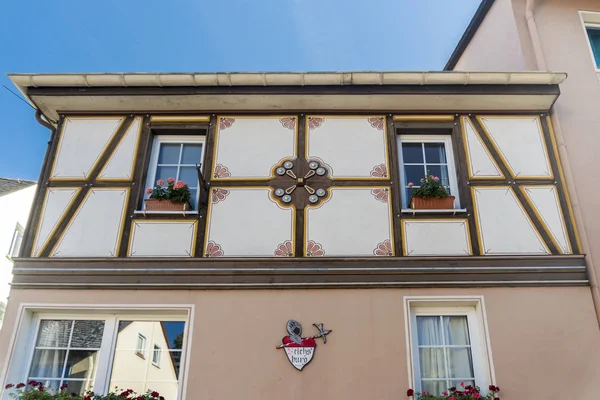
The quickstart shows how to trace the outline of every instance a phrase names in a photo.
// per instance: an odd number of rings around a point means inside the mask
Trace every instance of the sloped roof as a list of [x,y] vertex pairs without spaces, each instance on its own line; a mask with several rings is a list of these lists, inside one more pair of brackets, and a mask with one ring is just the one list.
[[38,182],[27,180],[14,179],[6,178],[0,178],[0,197],[26,188],[36,184]]

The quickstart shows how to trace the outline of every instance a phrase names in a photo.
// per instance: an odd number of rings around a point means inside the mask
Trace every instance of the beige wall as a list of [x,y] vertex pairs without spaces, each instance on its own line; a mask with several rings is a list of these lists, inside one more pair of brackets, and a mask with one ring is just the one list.
[[[597,329],[589,289],[575,288],[414,289],[243,291],[103,291],[13,290],[6,316],[6,326],[12,326],[20,303],[65,303],[156,304],[160,302],[195,305],[191,358],[187,388],[188,399],[309,399],[313,398],[348,399],[402,399],[408,386],[403,297],[409,295],[484,295],[497,382],[502,387],[504,400],[554,398],[558,390],[569,388],[569,398],[581,400],[595,400],[600,389],[600,333]],[[289,364],[283,351],[274,349],[285,334],[285,322],[292,317],[303,323],[305,336],[314,333],[311,323],[323,322],[328,329],[333,329],[326,345],[319,339],[315,359],[300,373]],[[11,330],[1,330],[0,335],[0,359],[4,360],[11,334]]]
[[526,69],[518,31],[514,16],[513,8],[510,0],[496,0],[482,23],[456,65],[455,70],[460,71],[520,71]]

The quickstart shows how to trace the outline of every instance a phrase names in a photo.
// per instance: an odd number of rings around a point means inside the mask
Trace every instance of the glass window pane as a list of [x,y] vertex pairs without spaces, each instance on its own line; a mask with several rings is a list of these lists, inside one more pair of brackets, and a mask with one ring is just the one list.
[[419,348],[419,355],[421,378],[446,378],[444,355],[444,349],[440,348]]
[[93,391],[93,381],[89,380],[80,381],[72,380],[68,380],[64,382],[67,386],[66,392],[69,394],[74,394],[79,396],[83,396],[87,391]]
[[404,167],[405,179],[405,183],[407,186],[410,181],[416,186],[420,186],[420,180],[425,176],[424,167],[421,165],[405,165]]
[[198,174],[196,168],[194,167],[180,167],[179,181],[180,180],[182,181],[186,184],[191,187],[197,187],[198,178]]
[[58,378],[62,377],[64,370],[64,363],[67,350],[55,350],[37,349],[35,351],[29,375],[30,377],[53,378]]
[[197,189],[190,189],[190,204],[193,210],[194,208],[194,211],[197,207]]
[[442,143],[424,143],[425,151],[425,157],[427,163],[446,163],[445,145]]
[[441,396],[444,391],[447,391],[447,384],[445,380],[440,380],[442,381],[421,381],[421,391],[423,392],[427,392],[428,394],[432,394],[437,396]]
[[156,172],[156,176],[155,181],[153,184],[158,180],[162,179],[164,181],[166,186],[167,179],[171,177],[174,179],[178,178],[177,177],[177,167],[170,167],[158,166]]
[[92,379],[95,373],[98,350],[70,350],[67,358],[67,362],[65,372],[65,378]]
[[158,164],[179,164],[179,157],[181,148],[181,144],[177,144],[161,143],[160,148],[158,160]]
[[442,179],[441,174],[441,166],[437,165],[427,165],[426,167],[429,175],[431,175],[436,176],[440,178],[440,180]]
[[167,340],[169,349],[177,349],[181,350],[183,346],[185,322],[181,321],[169,321],[167,322],[161,322],[162,327],[166,335]]
[[467,316],[444,316],[442,322],[444,330],[444,334],[446,341],[446,345],[470,345],[469,332],[468,327]]
[[445,348],[448,356],[449,369],[449,373],[451,378],[470,378],[474,377],[472,363],[471,348]]
[[451,380],[450,383],[450,387],[454,386],[458,389],[456,390],[463,390],[461,385],[460,384],[461,382],[464,383],[464,387],[471,385],[471,386],[475,386],[475,384],[474,380]]
[[442,332],[440,326],[440,318],[437,316],[417,316],[417,325],[418,345],[443,345]]
[[70,347],[73,348],[100,348],[104,331],[104,321],[82,320],[76,320],[74,323],[73,334]]
[[411,200],[413,190],[416,190],[413,188],[405,188],[405,199],[402,200],[405,200],[406,204],[409,204],[410,198]]
[[[44,388],[48,391],[56,392],[59,388],[61,383],[61,379],[53,380],[42,380],[38,379],[37,381],[41,382],[42,383]],[[28,381],[30,380],[29,378]]]
[[65,348],[68,346],[70,334],[71,333],[72,321],[58,320],[42,320],[40,323],[36,347],[60,347]]
[[422,143],[402,143],[402,159],[403,163],[424,163],[423,156]]
[[200,164],[201,162],[202,144],[183,144],[183,151],[181,164]]
[[596,67],[600,67],[600,29],[588,28],[587,27],[587,32],[592,49],[593,53],[595,59]]

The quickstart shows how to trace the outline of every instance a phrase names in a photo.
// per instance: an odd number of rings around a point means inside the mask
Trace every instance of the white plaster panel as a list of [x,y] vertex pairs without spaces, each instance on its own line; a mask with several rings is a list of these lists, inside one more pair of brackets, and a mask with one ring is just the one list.
[[87,178],[93,167],[100,157],[109,141],[114,135],[124,118],[95,118],[91,117],[89,118],[66,118],[65,125],[60,140],[55,162],[51,175],[51,179],[55,180],[68,179],[80,179]]
[[468,118],[462,118],[465,134],[465,144],[467,148],[469,177],[477,179],[486,179],[503,178],[503,175],[495,162],[487,151],[485,145],[477,132],[476,132]]
[[105,166],[99,174],[99,180],[131,180],[133,175],[133,170],[135,158],[135,154],[139,140],[142,123],[141,117],[136,117],[113,153],[109,158]]
[[112,257],[117,256],[122,227],[125,216],[125,208],[127,204],[129,189],[91,189],[86,196],[67,227],[64,234],[51,254],[52,257]]
[[523,191],[535,208],[556,242],[557,242],[561,251],[565,254],[570,254],[572,251],[567,235],[566,226],[560,205],[557,191],[555,186],[523,186]]
[[516,179],[532,177],[535,178],[552,178],[552,172],[543,135],[538,117],[517,117],[513,118],[501,117],[481,117],[480,120],[489,133],[491,139],[495,144],[506,161],[511,172]]
[[486,255],[527,254],[551,254],[542,239],[520,204],[513,191],[508,187],[477,187],[473,189],[477,221],[479,226],[482,251]]
[[257,118],[247,117],[218,117],[219,128],[217,138],[217,145],[214,166],[218,165],[226,168],[231,176],[217,176],[222,179],[246,178],[265,179],[271,176],[272,168],[284,158],[294,158],[296,153],[296,139],[297,119],[293,117],[261,117]]
[[403,227],[405,255],[412,256],[463,256],[472,254],[469,236],[468,223],[466,219],[439,220],[412,219],[410,220],[403,220]]
[[40,222],[33,247],[33,255],[38,256],[40,251],[59,221],[61,217],[69,206],[79,190],[78,188],[48,188],[45,199],[43,204],[43,208]]
[[[376,252],[381,243],[381,249],[386,248],[390,249],[393,255],[393,237],[390,216],[390,201],[388,188],[346,188],[336,187],[331,189],[330,199],[318,208],[309,208],[306,212],[306,235],[305,250],[310,253],[310,248],[321,248],[325,256],[363,256],[388,255]],[[378,196],[372,190],[385,191],[385,197]]]
[[330,167],[332,179],[351,178],[366,178],[379,177],[371,174],[379,166],[383,164],[386,172],[384,177],[388,177],[387,154],[387,147],[385,131],[385,117],[379,116],[353,118],[328,116],[311,116],[308,123],[307,152],[309,158],[316,158],[321,160]]
[[192,257],[195,245],[196,221],[185,221],[133,220],[130,242],[129,256],[134,257],[149,257],[154,256],[158,257],[162,256],[173,257]]
[[[294,211],[290,208],[280,208],[270,197],[270,190],[266,188],[213,188],[211,195],[210,211],[205,255],[209,257],[216,256],[234,257],[239,256],[273,256],[280,245],[288,241],[293,242],[294,220]],[[223,254],[218,253],[212,249],[221,249]],[[217,196],[215,190],[219,191]]]

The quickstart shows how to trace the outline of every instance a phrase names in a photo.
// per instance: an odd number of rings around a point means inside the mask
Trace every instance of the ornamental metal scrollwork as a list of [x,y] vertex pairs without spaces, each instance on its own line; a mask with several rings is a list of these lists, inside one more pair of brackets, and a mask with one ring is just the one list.
[[306,206],[314,206],[318,204],[329,197],[329,193],[328,189],[331,185],[331,180],[329,177],[329,170],[319,161],[315,160],[285,159],[273,169],[275,177],[270,184],[274,188],[273,195],[275,200],[285,207],[294,205],[297,209]]

